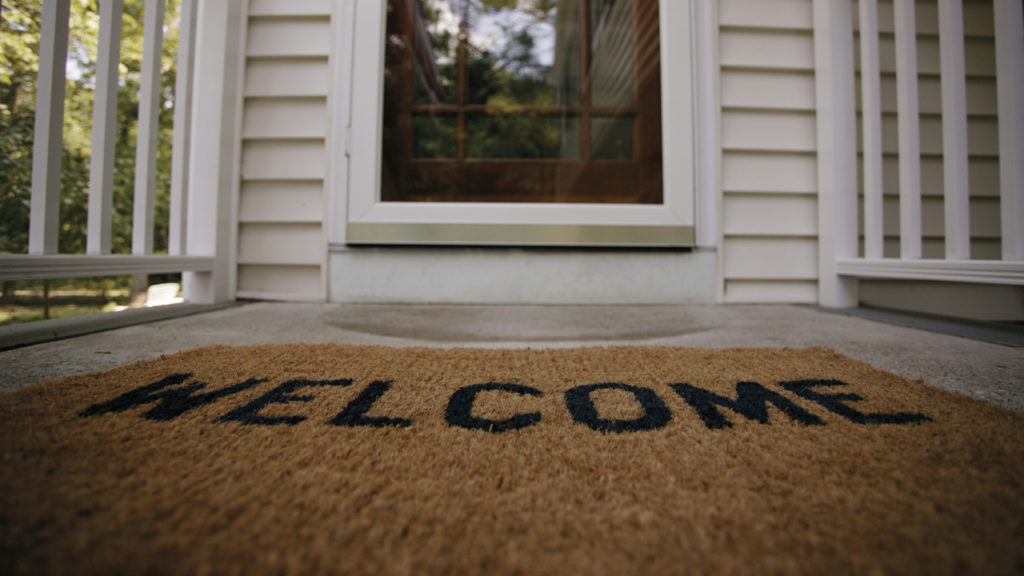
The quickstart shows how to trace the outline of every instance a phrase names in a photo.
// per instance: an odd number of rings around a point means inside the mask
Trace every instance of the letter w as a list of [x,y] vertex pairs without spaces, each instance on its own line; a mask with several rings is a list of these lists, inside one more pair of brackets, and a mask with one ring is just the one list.
[[670,387],[680,395],[698,413],[708,429],[720,429],[733,426],[731,422],[715,406],[725,407],[749,419],[764,424],[768,423],[768,404],[772,404],[791,419],[807,426],[825,424],[820,418],[798,406],[783,396],[755,382],[738,382],[736,386],[737,396],[735,400],[686,384],[671,384]]
[[112,413],[123,412],[139,406],[155,403],[157,404],[143,415],[147,419],[161,421],[173,420],[188,411],[213,402],[219,399],[250,388],[264,381],[260,379],[253,379],[204,394],[195,394],[207,386],[205,383],[193,382],[185,386],[170,388],[181,384],[192,376],[188,373],[175,373],[167,376],[161,380],[125,393],[109,401],[93,405],[78,414],[84,417]]

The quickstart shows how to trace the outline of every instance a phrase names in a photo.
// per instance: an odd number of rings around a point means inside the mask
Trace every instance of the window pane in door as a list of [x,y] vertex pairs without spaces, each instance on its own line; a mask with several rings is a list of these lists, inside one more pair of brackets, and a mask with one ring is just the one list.
[[591,153],[593,159],[602,160],[629,160],[633,158],[633,141],[635,126],[632,118],[593,118],[591,124]]
[[381,200],[393,202],[447,201],[466,202],[567,202],[657,204],[662,202],[660,58],[657,0],[388,0],[385,61]]
[[416,114],[413,117],[413,158],[456,158],[456,121],[454,116],[438,115]]
[[491,114],[487,115],[468,115],[466,123],[467,147],[467,159],[564,159],[577,160],[579,156],[579,119],[574,117],[512,114]]

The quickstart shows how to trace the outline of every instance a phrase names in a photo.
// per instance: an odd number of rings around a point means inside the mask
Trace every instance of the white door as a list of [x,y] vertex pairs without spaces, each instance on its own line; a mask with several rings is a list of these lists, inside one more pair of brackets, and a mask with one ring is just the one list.
[[686,246],[694,243],[694,152],[690,2],[671,0],[356,0],[354,12],[346,244],[383,244]]

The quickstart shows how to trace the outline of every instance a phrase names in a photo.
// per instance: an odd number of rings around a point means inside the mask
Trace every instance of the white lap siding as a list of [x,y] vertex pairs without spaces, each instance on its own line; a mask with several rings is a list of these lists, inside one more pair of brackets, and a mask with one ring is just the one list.
[[325,279],[326,241],[324,236],[327,127],[329,123],[327,98],[330,78],[329,59],[331,47],[331,2],[314,0],[287,2],[276,0],[251,0],[249,7],[245,74],[237,254],[237,297],[245,299],[322,300],[326,299]]
[[[817,206],[813,14],[812,0],[719,0],[722,170],[723,292],[725,302],[817,302]],[[998,132],[992,2],[978,1],[964,3],[967,90],[971,255],[975,259],[1000,259]],[[917,1],[923,256],[936,259],[944,256],[944,235],[941,92],[937,5],[934,0]],[[892,0],[880,0],[879,6],[885,257],[899,257],[899,183],[895,45]],[[967,299],[985,299],[1005,315],[1024,314],[1024,289],[1008,287],[918,285],[936,294],[928,311],[950,311],[950,304]],[[861,281],[861,300],[880,306],[907,307],[907,282]],[[860,100],[859,51],[855,45],[858,109]],[[973,311],[974,317],[985,317],[985,313]]]
[[723,243],[720,249],[725,302],[817,302],[817,172],[816,152],[813,21],[812,0],[719,0],[719,20],[722,168],[722,221]]

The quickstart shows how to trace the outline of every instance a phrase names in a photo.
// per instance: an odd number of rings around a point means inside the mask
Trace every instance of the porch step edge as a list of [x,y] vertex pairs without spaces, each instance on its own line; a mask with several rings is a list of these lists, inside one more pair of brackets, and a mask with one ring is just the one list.
[[234,302],[210,305],[186,303],[164,306],[126,310],[118,312],[100,313],[38,321],[22,324],[0,327],[0,351],[125,327],[186,316],[223,309],[238,305]]

